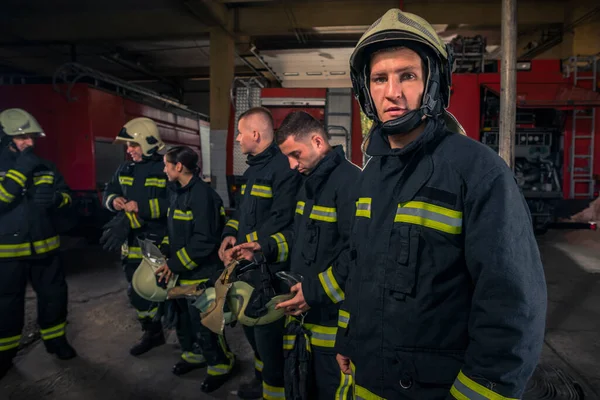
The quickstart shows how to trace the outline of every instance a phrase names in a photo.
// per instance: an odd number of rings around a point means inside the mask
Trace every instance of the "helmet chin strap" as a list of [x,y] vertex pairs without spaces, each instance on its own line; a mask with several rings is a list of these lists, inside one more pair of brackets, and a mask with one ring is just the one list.
[[409,133],[418,127],[427,118],[436,118],[442,113],[443,109],[441,102],[439,88],[440,90],[440,74],[439,67],[436,62],[432,62],[429,57],[425,57],[428,64],[428,76],[420,109],[410,111],[406,114],[398,118],[388,121],[382,123],[376,115],[376,121],[381,127],[382,134],[387,135],[404,135]]

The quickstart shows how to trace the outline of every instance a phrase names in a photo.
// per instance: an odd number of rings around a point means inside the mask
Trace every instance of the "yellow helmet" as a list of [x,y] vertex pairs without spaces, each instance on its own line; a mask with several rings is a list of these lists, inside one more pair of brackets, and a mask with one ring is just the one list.
[[356,97],[367,117],[378,122],[377,112],[369,91],[369,80],[371,55],[376,51],[388,48],[405,47],[415,51],[421,58],[427,69],[427,79],[420,108],[391,121],[387,121],[382,124],[384,132],[391,134],[409,132],[421,123],[424,117],[436,118],[443,117],[449,125],[449,129],[465,134],[457,120],[445,110],[449,106],[452,68],[453,59],[451,49],[437,34],[434,28],[425,20],[417,15],[394,8],[389,10],[369,27],[357,44],[350,58],[351,79]]
[[144,117],[139,117],[127,122],[116,137],[115,143],[119,143],[133,142],[140,145],[144,156],[149,157],[153,155],[164,148],[165,144],[160,137],[158,128],[156,124],[152,119]]
[[132,287],[137,294],[144,299],[153,302],[160,302],[165,301],[169,290],[176,286],[178,275],[173,275],[167,283],[165,287],[159,286],[155,271],[166,263],[166,259],[152,241],[145,239],[138,239],[142,253],[142,261],[136,269],[132,278]]
[[46,135],[40,125],[34,117],[25,110],[17,108],[5,109],[0,114],[0,127],[4,133],[9,136],[17,136],[27,134],[36,134],[40,137],[44,137]]

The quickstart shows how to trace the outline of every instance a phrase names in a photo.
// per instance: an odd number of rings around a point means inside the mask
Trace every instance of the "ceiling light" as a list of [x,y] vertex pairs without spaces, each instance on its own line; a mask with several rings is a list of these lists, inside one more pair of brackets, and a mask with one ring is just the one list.
[[283,75],[286,76],[297,76],[300,74],[297,72],[284,72]]
[[344,75],[347,73],[345,71],[332,71],[328,74],[337,76]]
[[322,75],[322,72],[306,72],[306,75],[311,76],[318,76]]

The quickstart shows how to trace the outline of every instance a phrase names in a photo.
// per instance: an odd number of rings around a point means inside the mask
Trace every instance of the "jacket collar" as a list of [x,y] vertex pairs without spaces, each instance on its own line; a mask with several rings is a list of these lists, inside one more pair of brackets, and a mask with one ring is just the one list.
[[404,147],[400,149],[391,149],[387,135],[382,134],[379,124],[374,125],[365,141],[366,147],[365,153],[369,156],[398,156],[402,157],[412,153],[417,149],[432,142],[437,136],[445,131],[445,125],[444,121],[440,119],[436,120],[428,119],[424,130],[415,140]]
[[280,150],[274,140],[270,146],[266,148],[263,152],[258,154],[254,156],[248,155],[246,163],[251,166],[263,164],[267,163],[280,152]]
[[315,168],[309,175],[305,177],[305,186],[307,191],[307,195],[312,198],[319,187],[331,173],[345,158],[345,153],[341,145],[333,146],[331,151],[319,162]]
[[197,183],[200,178],[198,176],[194,175],[191,179],[186,186],[181,186],[179,182],[177,181],[169,182],[169,184],[173,190],[179,193],[185,192],[191,190],[196,183]]

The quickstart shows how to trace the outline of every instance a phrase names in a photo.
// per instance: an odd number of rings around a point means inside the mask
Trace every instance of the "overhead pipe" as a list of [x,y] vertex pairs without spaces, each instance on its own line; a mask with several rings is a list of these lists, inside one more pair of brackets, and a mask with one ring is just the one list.
[[256,52],[256,48],[253,44],[250,50],[250,51],[266,69],[273,75],[280,84],[282,83],[281,79],[278,76],[262,59],[262,57]]

